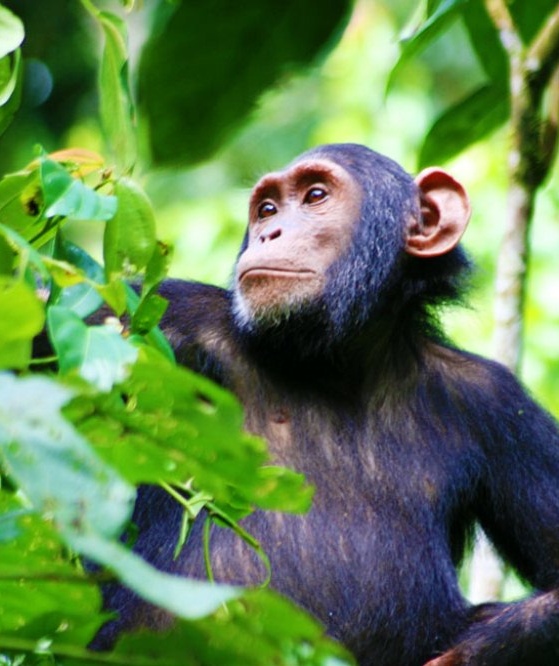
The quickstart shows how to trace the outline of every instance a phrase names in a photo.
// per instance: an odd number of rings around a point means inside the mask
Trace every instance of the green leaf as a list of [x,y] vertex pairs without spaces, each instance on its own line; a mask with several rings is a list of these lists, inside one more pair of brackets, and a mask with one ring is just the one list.
[[[186,666],[269,666],[273,664],[288,664],[294,666],[349,666],[356,663],[344,648],[328,637],[318,623],[288,601],[269,591],[258,591],[246,594],[237,600],[228,603],[226,608],[218,610],[215,616],[192,622],[180,620],[170,630],[160,633],[143,631],[121,637],[111,655],[119,663],[134,663],[139,656],[152,658],[154,665],[171,666],[179,664]],[[183,649],[185,645],[189,646],[188,652]]]
[[156,326],[157,326],[168,306],[168,301],[157,294],[153,293],[142,299],[132,318],[131,327],[132,331],[141,335],[145,335]]
[[99,86],[100,94],[100,110],[103,127],[107,137],[108,143],[122,171],[129,171],[135,162],[136,156],[136,150],[133,117],[133,109],[128,80],[128,61],[126,27],[124,21],[114,14],[107,12],[100,12],[97,17],[102,28],[105,38],[105,42],[100,70]]
[[208,0],[204,2],[180,2],[172,8],[166,3],[158,3],[156,19],[157,27],[143,51],[140,64],[140,98],[150,126],[150,143],[155,160],[164,163],[193,162],[207,158],[220,147],[252,110],[259,96],[282,77],[312,63],[315,58],[326,51],[340,35],[352,4],[347,0],[323,0],[319,9],[312,3],[284,0],[280,5],[270,0],[249,0],[233,4],[228,0]]
[[0,4],[0,59],[14,51],[22,44],[25,36],[23,24],[19,18],[5,7]]
[[[144,319],[142,312],[144,301],[150,301],[152,297],[157,295],[153,291],[145,291],[142,288],[143,295],[140,297],[136,291],[130,285],[126,285],[126,308],[129,313],[133,315],[132,327],[138,335],[143,330],[145,331],[143,341],[149,344],[160,353],[169,361],[174,364],[176,362],[174,352],[169,342],[161,330],[156,327],[149,329],[145,329],[149,322]],[[150,312],[152,305],[146,305],[145,307],[149,308],[147,315],[150,321],[154,322],[156,318],[160,316],[163,305],[156,300],[153,307],[158,311],[154,310]],[[137,314],[139,310],[139,318],[135,329],[134,319]]]
[[494,84],[505,90],[508,86],[509,66],[507,57],[494,24],[488,14],[483,0],[470,0],[466,8],[463,12],[463,19],[473,48],[481,65]]
[[0,275],[9,276],[13,275],[15,253],[10,245],[0,231]]
[[124,313],[127,307],[127,294],[128,292],[126,283],[122,280],[117,278],[112,280],[106,284],[99,284],[95,286],[96,290],[103,299],[115,313],[119,317]]
[[19,173],[9,174],[0,180],[0,219],[4,225],[13,229],[23,235],[29,241],[36,231],[35,225],[40,219],[40,210],[42,206],[42,196],[38,174],[34,172],[21,172]]
[[108,538],[117,536],[130,516],[135,494],[134,489],[126,483],[94,453],[86,441],[61,414],[61,409],[74,395],[73,391],[45,377],[38,376],[19,378],[4,373],[0,378],[0,454],[9,473],[13,477],[37,510],[54,516],[60,529],[71,529],[96,533]]
[[[103,299],[95,288],[86,281],[79,284],[61,289],[51,289],[51,304],[58,305],[71,310],[77,315],[83,319],[99,309],[103,303]],[[89,280],[99,283],[104,280],[104,272],[100,265],[84,250],[78,246],[58,237],[56,245],[56,258],[67,261],[80,270]]]
[[100,613],[101,595],[93,581],[89,582],[77,566],[65,557],[62,542],[52,523],[38,516],[22,503],[21,496],[15,497],[4,491],[0,491],[0,634],[4,640],[11,634],[34,641],[45,637],[55,642],[86,644],[91,640],[103,621],[103,617]]
[[103,565],[117,574],[121,582],[132,589],[144,599],[171,612],[179,617],[193,619],[205,616],[219,608],[222,604],[239,596],[243,590],[227,585],[219,585],[164,573],[151,566],[140,557],[118,542],[103,538],[98,534],[74,530],[68,530],[65,535],[72,547],[95,562]]
[[21,65],[21,54],[19,50],[14,53],[13,61],[11,55],[0,59],[0,107],[5,105],[12,96],[16,88],[19,69]]
[[34,292],[26,283],[6,277],[0,275],[0,310],[3,314],[0,318],[0,368],[25,368],[30,361],[32,340],[43,329],[45,318],[43,305]]
[[389,91],[393,83],[402,67],[416,56],[432,42],[458,18],[465,5],[468,5],[469,0],[443,0],[436,4],[435,10],[410,37],[401,40],[401,52],[398,60],[391,71],[386,88]]
[[207,379],[170,363],[144,347],[128,378],[119,388],[118,395],[102,395],[88,401],[84,398],[74,409],[72,420],[103,457],[118,469],[123,476],[134,483],[157,483],[161,481],[180,485],[192,476],[196,488],[207,492],[223,505],[233,505],[225,511],[233,513],[240,507],[259,506],[300,512],[309,509],[312,489],[305,485],[303,477],[288,470],[270,467],[265,442],[243,431],[243,408],[230,393]]
[[11,55],[6,56],[0,60],[0,135],[4,132],[11,123],[16,112],[20,106],[22,85],[23,78],[21,53],[19,49]]
[[429,131],[425,139],[420,153],[419,162],[420,168],[436,163],[443,162],[453,157],[500,126],[507,120],[509,113],[508,93],[494,85],[486,85],[478,89],[465,99],[443,113],[435,122]]
[[28,261],[44,280],[48,280],[50,276],[42,257],[38,251],[34,249],[31,245],[14,230],[0,223],[0,233],[4,238],[8,244],[20,257],[20,261],[25,267]]
[[123,177],[115,184],[115,192],[118,202],[118,207],[116,213],[107,223],[103,241],[105,270],[108,281],[116,275],[134,273],[146,268],[156,249],[156,227],[154,211],[146,194],[134,181]]
[[145,277],[142,287],[142,292],[147,293],[153,290],[166,276],[168,272],[172,256],[172,248],[169,244],[157,241],[154,251],[146,267]]
[[118,332],[109,326],[88,326],[72,311],[59,306],[53,306],[48,309],[47,317],[49,334],[58,357],[59,367],[62,372],[78,371],[81,377],[95,385],[101,391],[109,391],[115,383],[123,381],[130,371],[130,367],[136,360],[138,352],[136,347],[122,338]]
[[70,217],[76,220],[95,220],[106,221],[115,215],[117,207],[117,199],[113,196],[101,195],[70,175],[62,165],[43,157],[40,164],[40,173],[46,210],[44,214],[47,218],[57,216]]
[[508,4],[515,24],[518,28],[525,44],[528,44],[542,27],[546,18],[557,8],[557,0],[510,0]]

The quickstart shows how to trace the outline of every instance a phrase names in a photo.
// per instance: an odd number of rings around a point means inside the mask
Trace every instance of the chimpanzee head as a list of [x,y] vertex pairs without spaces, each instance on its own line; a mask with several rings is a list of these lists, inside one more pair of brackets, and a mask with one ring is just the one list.
[[403,307],[412,300],[426,302],[454,296],[456,279],[468,262],[457,246],[468,221],[470,212],[469,202],[463,187],[446,172],[437,168],[425,169],[414,180],[395,162],[363,146],[352,144],[334,144],[322,146],[304,153],[284,170],[266,175],[255,186],[251,196],[248,228],[238,260],[234,278],[234,309],[236,325],[244,332],[253,335],[277,330],[277,338],[312,331],[317,343],[342,341],[374,318]]

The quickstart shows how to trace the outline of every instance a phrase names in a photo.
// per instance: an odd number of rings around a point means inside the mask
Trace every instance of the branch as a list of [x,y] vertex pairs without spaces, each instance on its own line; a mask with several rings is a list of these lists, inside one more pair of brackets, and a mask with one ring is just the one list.
[[488,13],[499,33],[501,41],[505,50],[510,57],[514,55],[516,57],[520,55],[523,49],[522,41],[508,8],[504,0],[486,0],[485,5]]
[[539,88],[545,88],[551,78],[559,63],[559,4],[548,18],[540,31],[533,40],[528,50],[526,57],[526,62],[529,69],[533,68],[535,83]]

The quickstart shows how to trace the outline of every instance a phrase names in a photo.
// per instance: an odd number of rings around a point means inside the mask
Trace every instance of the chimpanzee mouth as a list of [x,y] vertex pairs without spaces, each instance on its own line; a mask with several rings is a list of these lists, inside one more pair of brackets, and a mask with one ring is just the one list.
[[315,271],[308,269],[287,269],[262,266],[257,266],[244,270],[239,277],[239,282],[242,282],[246,278],[276,277],[297,278],[301,278],[310,277],[316,275]]

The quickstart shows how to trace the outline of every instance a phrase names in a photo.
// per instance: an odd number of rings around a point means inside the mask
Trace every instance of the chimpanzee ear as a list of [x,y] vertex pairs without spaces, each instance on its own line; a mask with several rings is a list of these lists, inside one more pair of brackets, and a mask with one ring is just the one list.
[[435,167],[424,169],[415,179],[420,192],[421,219],[412,219],[408,225],[406,239],[406,252],[414,256],[426,258],[439,256],[448,252],[456,246],[464,232],[470,217],[471,210],[468,196],[461,184],[445,171]]

